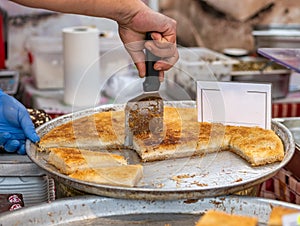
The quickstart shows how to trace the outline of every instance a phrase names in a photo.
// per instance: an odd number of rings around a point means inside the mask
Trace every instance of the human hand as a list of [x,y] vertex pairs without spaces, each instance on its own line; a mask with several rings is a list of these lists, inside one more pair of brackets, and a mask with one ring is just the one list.
[[25,140],[28,139],[35,143],[39,141],[39,138],[35,131],[35,128],[25,107],[13,97],[6,94],[0,90],[0,145],[8,152],[16,152],[19,154],[25,154]]
[[[81,14],[90,16],[103,17],[115,20],[119,26],[119,35],[125,46],[125,47],[131,56],[139,72],[140,77],[144,77],[146,73],[145,58],[144,49],[145,47],[161,59],[154,64],[154,69],[159,71],[160,80],[163,80],[163,72],[169,69],[175,64],[178,59],[178,53],[176,45],[176,21],[160,13],[154,11],[140,0],[121,1],[117,0],[77,1],[73,4],[68,1],[40,1],[14,0],[13,1],[26,6],[37,8],[41,8],[64,13],[68,13]],[[150,32],[153,40],[145,42],[146,32]]]
[[[119,33],[120,37],[133,60],[139,72],[140,77],[144,77],[146,72],[144,48],[146,48],[161,59],[154,64],[154,69],[160,71],[159,77],[162,82],[164,74],[163,72],[170,69],[175,64],[178,59],[178,53],[176,45],[176,21],[152,10],[146,6],[141,5],[138,11],[131,16],[129,15],[129,19],[125,19],[121,21],[118,21],[119,27]],[[145,41],[146,32],[151,32],[152,41]]]

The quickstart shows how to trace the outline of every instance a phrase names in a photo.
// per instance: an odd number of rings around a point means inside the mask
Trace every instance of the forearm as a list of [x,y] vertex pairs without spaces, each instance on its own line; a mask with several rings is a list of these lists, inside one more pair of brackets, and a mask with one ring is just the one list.
[[[58,12],[64,13],[79,14],[89,16],[109,18],[116,21],[119,26],[119,34],[121,39],[136,65],[139,71],[139,75],[144,78],[145,74],[145,59],[144,48],[149,49],[152,53],[161,58],[162,59],[154,64],[156,70],[160,71],[160,77],[162,77],[164,71],[169,69],[178,59],[178,52],[176,48],[176,21],[172,20],[172,19],[152,10],[141,1],[143,0],[11,0],[17,3],[30,7],[46,9]],[[144,43],[146,32],[151,32],[152,38],[154,41]]]
[[144,9],[147,6],[140,0],[39,0],[41,1],[33,0],[11,0],[17,3],[26,6],[34,8],[41,8],[63,13],[80,14],[89,16],[102,17],[112,19],[118,22],[126,23],[140,10]]

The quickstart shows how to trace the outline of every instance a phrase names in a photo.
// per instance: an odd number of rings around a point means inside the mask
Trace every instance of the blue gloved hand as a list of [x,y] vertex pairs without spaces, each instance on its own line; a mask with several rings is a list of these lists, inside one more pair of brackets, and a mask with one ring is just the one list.
[[35,130],[34,125],[31,119],[29,114],[24,106],[18,101],[13,97],[8,95],[1,90],[0,91],[0,145],[8,152],[16,152],[19,154],[25,154],[25,140],[28,139],[35,143],[40,139]]

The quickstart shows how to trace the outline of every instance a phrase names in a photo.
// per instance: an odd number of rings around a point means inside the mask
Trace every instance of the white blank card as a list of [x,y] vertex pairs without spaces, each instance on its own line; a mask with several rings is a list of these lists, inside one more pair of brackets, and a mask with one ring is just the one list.
[[197,97],[198,121],[205,122],[217,122],[229,125],[258,126],[265,129],[271,129],[271,106],[272,102],[271,93],[271,84],[251,83],[229,82],[201,81],[197,81]]

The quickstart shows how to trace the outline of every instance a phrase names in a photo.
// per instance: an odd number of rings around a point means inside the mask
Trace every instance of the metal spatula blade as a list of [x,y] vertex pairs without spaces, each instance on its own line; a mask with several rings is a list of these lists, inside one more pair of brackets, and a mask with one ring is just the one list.
[[[146,76],[145,80],[143,84],[143,94],[132,99],[128,101],[125,107],[125,145],[132,146],[133,137],[134,135],[143,134],[150,134],[154,136],[159,136],[163,129],[163,113],[164,109],[163,100],[159,94],[160,81],[159,80],[159,72],[153,69],[155,63],[159,58],[151,53],[150,51],[146,50]],[[147,40],[151,40],[151,34],[147,32]]]

